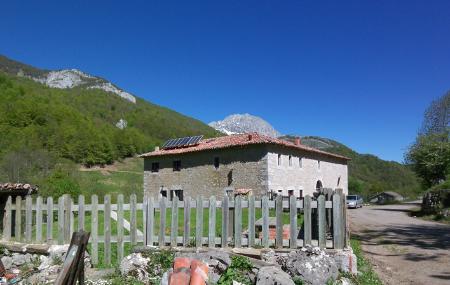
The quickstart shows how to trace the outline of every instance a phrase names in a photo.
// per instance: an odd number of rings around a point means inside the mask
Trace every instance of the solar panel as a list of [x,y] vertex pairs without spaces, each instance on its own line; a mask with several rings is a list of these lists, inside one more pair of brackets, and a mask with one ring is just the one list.
[[198,136],[186,137],[180,138],[170,139],[165,142],[162,147],[162,149],[168,149],[180,147],[184,147],[198,144],[199,142],[203,137],[202,135]]

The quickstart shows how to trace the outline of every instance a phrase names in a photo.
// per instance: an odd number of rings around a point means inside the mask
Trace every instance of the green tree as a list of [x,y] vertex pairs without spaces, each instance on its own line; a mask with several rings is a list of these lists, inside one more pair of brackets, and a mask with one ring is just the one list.
[[411,164],[418,176],[422,178],[424,186],[428,188],[441,182],[446,179],[450,169],[450,144],[448,141],[448,133],[438,133],[436,134],[422,135],[418,137],[416,142],[410,147],[406,155],[406,161]]

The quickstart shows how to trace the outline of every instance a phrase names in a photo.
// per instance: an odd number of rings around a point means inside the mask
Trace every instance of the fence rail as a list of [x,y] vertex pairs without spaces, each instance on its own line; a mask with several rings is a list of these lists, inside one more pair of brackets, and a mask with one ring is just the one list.
[[19,196],[14,201],[9,196],[5,208],[2,240],[7,241],[11,240],[32,243],[65,244],[69,243],[72,232],[82,229],[92,232],[90,239],[92,262],[97,265],[99,261],[99,244],[103,244],[104,264],[111,264],[111,245],[115,244],[119,261],[124,255],[124,245],[128,243],[132,245],[140,244],[161,246],[230,247],[281,247],[297,248],[308,244],[326,248],[344,248],[346,240],[346,220],[344,195],[338,190],[332,195],[320,195],[316,200],[308,196],[299,201],[292,195],[287,202],[280,195],[274,200],[269,200],[267,196],[258,199],[254,196],[244,197],[238,196],[231,201],[227,196],[219,200],[213,195],[207,199],[200,197],[194,199],[187,197],[181,202],[175,196],[172,202],[164,198],[144,197],[142,203],[138,203],[134,194],[129,197],[129,203],[124,203],[124,195],[118,195],[116,204],[112,204],[110,195],[105,195],[103,204],[99,204],[97,195],[92,195],[90,204],[85,204],[85,196],[79,196],[77,204],[66,194],[55,202],[51,197],[44,199],[40,196],[35,199],[28,195],[24,202]]

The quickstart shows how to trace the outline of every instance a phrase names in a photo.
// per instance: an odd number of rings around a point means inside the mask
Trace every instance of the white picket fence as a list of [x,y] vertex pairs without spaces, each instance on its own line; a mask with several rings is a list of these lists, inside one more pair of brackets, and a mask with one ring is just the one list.
[[[124,255],[124,244],[129,242],[132,246],[139,244],[160,246],[211,247],[281,247],[297,248],[308,244],[326,248],[342,249],[347,241],[345,198],[341,190],[337,190],[328,200],[321,194],[316,200],[308,196],[299,201],[292,195],[288,201],[279,196],[273,201],[264,196],[259,199],[253,196],[245,197],[238,196],[232,201],[226,196],[218,201],[214,195],[204,200],[201,196],[194,199],[187,197],[181,202],[175,196],[172,202],[164,198],[144,197],[142,203],[138,203],[134,194],[129,197],[129,203],[125,204],[123,195],[117,195],[117,204],[111,204],[111,195],[104,195],[103,204],[99,204],[97,195],[92,195],[90,204],[85,204],[85,196],[79,196],[77,204],[67,194],[59,198],[56,204],[51,197],[45,199],[38,197],[34,199],[29,195],[24,202],[19,196],[13,202],[10,196],[5,207],[2,241],[18,241],[30,243],[62,244],[69,243],[72,232],[81,229],[89,230],[91,234],[90,242],[92,262],[97,265],[99,261],[99,244],[103,244],[104,264],[111,264],[111,244],[117,244],[117,256],[120,261]],[[289,236],[283,238],[283,218],[289,216],[288,230]],[[327,229],[331,229],[331,239],[327,240]],[[258,215],[262,221],[259,226],[256,219]],[[303,226],[298,220],[303,215]],[[88,214],[90,218],[90,223],[85,222]],[[138,214],[143,219],[138,224]],[[195,228],[191,217],[191,212],[195,222]],[[247,227],[243,228],[244,219]],[[275,224],[270,223],[275,219]]]

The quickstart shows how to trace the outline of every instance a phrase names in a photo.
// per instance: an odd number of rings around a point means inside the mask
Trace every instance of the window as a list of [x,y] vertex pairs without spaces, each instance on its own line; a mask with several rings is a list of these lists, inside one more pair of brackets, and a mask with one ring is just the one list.
[[215,157],[214,160],[214,165],[215,169],[219,169],[220,162],[220,158],[219,157]]
[[171,190],[171,199],[172,201],[174,197],[178,197],[179,202],[180,201],[183,201],[183,190],[179,189],[177,190]]
[[294,190],[288,190],[288,196],[294,196]]
[[181,162],[180,160],[176,160],[174,161],[173,162],[173,171],[180,171],[181,169]]
[[299,168],[302,168],[303,158],[301,157],[299,157]]
[[166,197],[167,199],[167,190],[160,190],[161,197]]
[[291,168],[292,164],[292,157],[293,156],[289,155],[289,165]]
[[281,164],[281,154],[278,154],[278,161],[277,162],[279,167]]
[[229,185],[230,187],[233,181],[233,170],[230,170],[227,176],[228,183],[228,187]]
[[159,162],[153,162],[151,165],[151,172],[156,173],[154,172],[159,172]]

